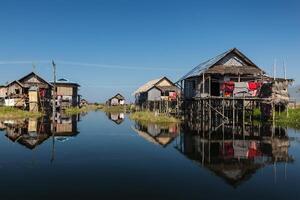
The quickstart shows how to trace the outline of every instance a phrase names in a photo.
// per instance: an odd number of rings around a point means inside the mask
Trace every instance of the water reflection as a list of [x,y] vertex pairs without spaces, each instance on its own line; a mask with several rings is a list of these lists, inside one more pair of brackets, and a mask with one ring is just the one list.
[[[79,133],[77,129],[77,121],[80,119],[79,116],[66,116],[58,114],[55,118],[55,123],[53,124],[52,120],[48,117],[44,117],[37,119],[8,120],[0,121],[0,128],[5,132],[5,136],[13,142],[17,143],[24,146],[29,149],[34,149],[45,141],[51,137],[59,141],[64,141],[71,137],[75,136]],[[52,133],[54,128],[54,134]]]
[[211,131],[202,131],[192,126],[185,124],[183,127],[183,132],[176,142],[176,148],[189,159],[190,159],[203,166],[213,172],[218,176],[222,177],[226,182],[235,187],[247,180],[259,169],[269,165],[274,165],[275,168],[277,163],[286,163],[293,162],[293,158],[289,155],[288,151],[290,144],[286,129],[279,127],[274,128],[270,125],[248,125],[238,126],[234,129],[232,126],[223,124],[215,130]]
[[150,142],[161,146],[164,147],[168,146],[178,135],[180,131],[180,129],[179,124],[173,123],[175,124],[164,124],[166,125],[160,124],[154,124],[152,123],[144,124],[137,122],[136,122],[135,126],[131,128],[137,133],[137,134],[146,140]]
[[106,113],[106,114],[108,118],[109,119],[119,125],[120,124],[124,121],[125,117],[125,114],[123,113]]
[[200,166],[211,171],[216,175],[223,178],[229,184],[236,187],[248,179],[260,169],[269,165],[274,166],[274,174],[276,171],[276,164],[281,163],[287,164],[293,162],[293,158],[289,153],[290,141],[286,129],[279,127],[275,128],[268,124],[260,125],[247,124],[235,126],[234,128],[230,125],[222,124],[217,127],[209,129],[202,129],[201,124],[182,123],[180,126],[177,124],[164,125],[152,124],[143,124],[136,122],[132,128],[143,138],[148,141],[165,147],[171,143],[176,138],[175,142],[173,143],[175,148],[188,159],[193,161]]

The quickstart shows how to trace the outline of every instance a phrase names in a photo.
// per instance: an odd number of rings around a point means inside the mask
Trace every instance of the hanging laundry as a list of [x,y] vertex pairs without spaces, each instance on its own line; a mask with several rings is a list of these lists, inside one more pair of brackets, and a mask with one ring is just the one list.
[[228,81],[230,82],[224,82],[224,86],[225,88],[224,87],[225,92],[233,92],[235,87],[235,83],[232,81]]
[[248,91],[249,93],[248,87],[248,83],[246,82],[236,82],[235,85],[234,90],[233,92],[236,97],[238,97],[249,96]]
[[177,97],[177,93],[175,92],[169,92],[169,99],[171,100],[175,100]]

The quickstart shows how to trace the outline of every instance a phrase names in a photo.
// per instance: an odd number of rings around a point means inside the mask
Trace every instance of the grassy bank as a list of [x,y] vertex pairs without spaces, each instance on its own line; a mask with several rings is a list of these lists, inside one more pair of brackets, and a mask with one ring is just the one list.
[[130,105],[118,106],[111,106],[103,105],[99,105],[98,108],[99,109],[104,112],[111,113],[126,113],[131,112],[132,108]]
[[43,116],[43,113],[37,112],[31,112],[22,110],[17,108],[9,107],[0,107],[0,119],[11,119],[28,118],[37,118]]
[[290,128],[300,129],[300,108],[296,108],[298,109],[290,109],[288,115],[289,113],[288,117],[286,112],[278,113],[276,113],[276,122],[278,125],[292,127]]
[[64,113],[68,115],[74,115],[86,112],[88,112],[93,110],[97,110],[98,108],[98,106],[92,105],[86,105],[88,106],[84,106],[80,108],[78,107],[73,107],[65,109]]
[[167,116],[166,114],[155,114],[154,112],[150,112],[146,111],[147,112],[135,112],[131,113],[129,117],[130,119],[142,122],[160,123],[176,123],[180,122],[180,120],[175,118],[171,116]]

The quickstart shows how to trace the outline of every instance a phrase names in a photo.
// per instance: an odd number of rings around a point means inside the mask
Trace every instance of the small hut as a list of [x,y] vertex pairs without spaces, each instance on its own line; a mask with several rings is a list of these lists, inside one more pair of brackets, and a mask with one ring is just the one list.
[[146,104],[149,102],[171,101],[177,101],[178,98],[180,94],[180,89],[171,81],[166,77],[162,77],[162,78],[155,79],[148,82],[137,89],[133,94],[135,95],[136,103],[138,105],[143,106],[141,105]]
[[87,106],[89,103],[86,99],[80,99],[80,107]]
[[107,102],[107,103],[109,106],[113,106],[124,105],[125,104],[125,100],[124,96],[123,96],[119,93],[109,99]]

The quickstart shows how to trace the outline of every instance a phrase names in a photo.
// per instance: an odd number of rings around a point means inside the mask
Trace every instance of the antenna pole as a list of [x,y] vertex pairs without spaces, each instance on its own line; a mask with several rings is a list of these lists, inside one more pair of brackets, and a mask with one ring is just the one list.
[[285,81],[287,78],[287,72],[285,60],[283,60],[284,74]]
[[275,81],[276,77],[276,58],[274,59],[273,70],[273,78]]

